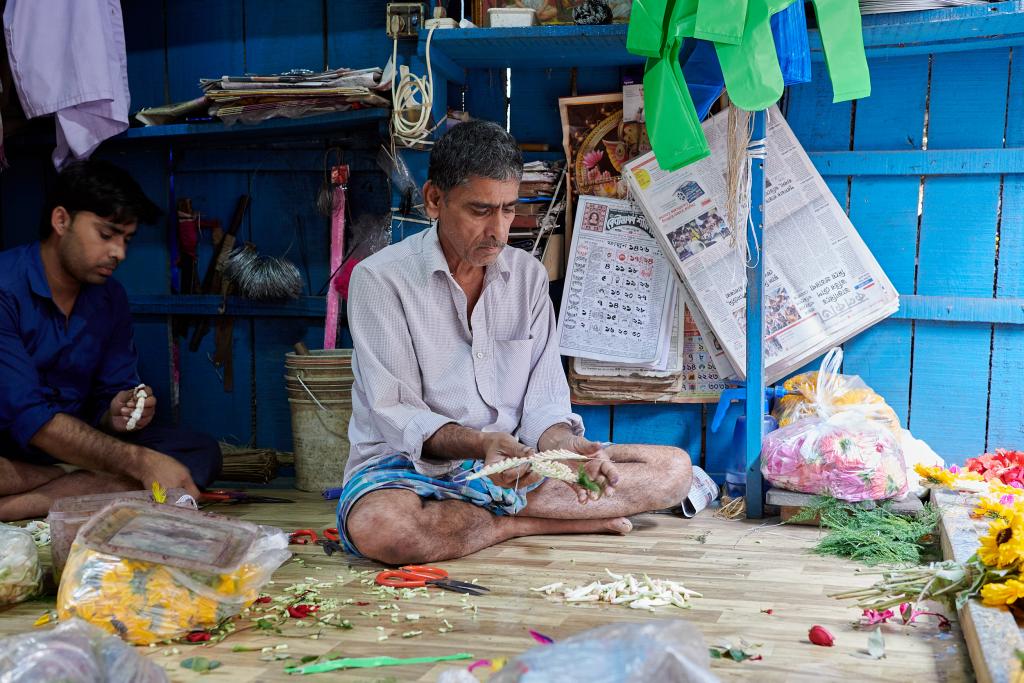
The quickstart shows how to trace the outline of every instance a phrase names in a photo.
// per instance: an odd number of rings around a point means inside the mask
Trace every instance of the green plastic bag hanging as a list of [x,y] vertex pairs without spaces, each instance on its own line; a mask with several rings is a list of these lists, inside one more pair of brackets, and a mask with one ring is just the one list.
[[680,66],[679,55],[683,38],[674,38],[665,51],[665,56],[655,59],[648,59],[644,75],[644,98],[648,135],[659,166],[668,170],[675,170],[708,156],[710,151]]
[[718,0],[710,1],[705,0],[699,4],[696,17],[696,21],[693,38],[729,44],[739,44],[742,38],[747,12],[747,0]]
[[665,26],[669,0],[634,0],[631,11],[627,34],[627,49],[630,53],[648,57],[656,58],[660,57],[662,48],[665,42]]
[[698,0],[635,0],[627,36],[627,47],[631,53],[648,56],[644,74],[644,104],[647,115],[647,131],[659,165],[667,169],[674,170],[707,156],[710,152],[680,66],[679,56],[684,34],[692,34]]
[[871,90],[870,77],[863,40],[861,16],[857,0],[813,0],[826,63],[833,86],[833,103],[870,96]]
[[[749,0],[743,36],[739,46],[716,41],[715,46],[731,101],[741,108],[750,111],[765,109],[778,101],[783,91],[783,80],[770,28],[771,16],[785,9],[794,0]],[[813,0],[827,66],[834,91],[834,103],[870,96],[870,77],[864,48],[860,10],[857,0]],[[702,5],[709,3],[714,4],[720,0],[703,0]]]
[[[785,85],[779,63],[770,23],[771,16],[789,6],[793,0],[749,0],[742,38],[739,44],[716,42],[715,47],[723,73],[727,92],[731,102],[740,108],[749,111],[763,110],[776,103],[781,97]],[[703,0],[702,4],[714,3],[718,0]]]

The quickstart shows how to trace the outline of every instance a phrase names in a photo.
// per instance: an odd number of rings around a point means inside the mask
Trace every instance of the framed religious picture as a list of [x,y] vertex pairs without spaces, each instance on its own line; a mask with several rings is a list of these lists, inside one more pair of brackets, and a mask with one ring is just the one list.
[[[591,0],[474,0],[473,15],[473,21],[480,27],[488,27],[487,10],[493,8],[511,7],[518,8],[530,8],[535,10],[537,24],[574,24],[573,9]],[[613,23],[624,23],[628,22],[631,10],[632,0],[602,0],[611,10]]]

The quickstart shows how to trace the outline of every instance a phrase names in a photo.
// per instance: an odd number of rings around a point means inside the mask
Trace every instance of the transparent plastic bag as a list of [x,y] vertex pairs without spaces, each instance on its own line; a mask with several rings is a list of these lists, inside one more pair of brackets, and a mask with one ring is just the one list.
[[827,417],[842,411],[855,411],[861,413],[865,418],[883,425],[898,438],[901,428],[900,421],[894,410],[858,376],[840,374],[839,370],[843,357],[842,350],[836,346],[824,357],[820,370],[796,375],[783,383],[786,390],[792,393],[777,400],[772,413],[781,428],[803,419],[814,416]]
[[509,661],[503,669],[488,679],[490,683],[560,683],[566,681],[586,681],[590,683],[712,683],[719,679],[711,673],[709,652],[701,634],[694,626],[683,620],[661,620],[641,623],[611,624],[582,632],[552,645],[540,645]]
[[41,587],[42,575],[36,546],[30,533],[21,528],[0,523],[0,605],[14,604],[29,599],[38,593]]
[[46,631],[35,631],[10,637],[0,640],[0,683],[98,683],[165,683],[168,679],[164,670],[157,663],[142,656],[119,638],[109,635],[79,619],[72,619]]
[[849,502],[902,498],[908,491],[907,471],[901,448],[896,436],[885,427],[856,411],[844,411],[827,418],[816,416],[803,419],[767,434],[763,442],[761,456],[761,471],[771,484],[788,490],[819,495],[826,495]]
[[[212,628],[225,618],[235,615],[254,601],[273,573],[290,555],[287,535],[278,528],[251,525],[255,538],[238,565],[218,572],[185,568],[144,560],[124,558],[89,547],[89,530],[103,524],[101,518],[84,528],[72,546],[58,592],[57,610],[62,621],[76,616],[132,643],[144,645],[183,636],[194,630]],[[106,512],[120,505],[138,511],[137,504],[114,504]],[[176,542],[169,533],[167,543]],[[138,524],[128,533],[137,533]],[[209,518],[216,516],[192,513]]]

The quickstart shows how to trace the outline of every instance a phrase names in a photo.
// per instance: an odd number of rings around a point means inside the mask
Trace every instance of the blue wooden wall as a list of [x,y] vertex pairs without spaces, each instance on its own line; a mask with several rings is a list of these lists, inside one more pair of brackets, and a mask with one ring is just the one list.
[[1021,175],[1007,173],[1006,153],[1021,146],[1021,117],[1024,106],[1024,70],[1010,47],[880,58],[871,61],[872,97],[851,104],[833,105],[824,64],[815,63],[815,83],[791,89],[787,119],[824,174],[828,183],[904,299],[900,313],[846,344],[845,372],[859,374],[891,404],[911,431],[953,463],[986,450],[1024,447],[1024,402],[1021,397],[1024,357],[1018,306],[1024,277]]
[[[1024,66],[1005,49],[872,60],[873,97],[834,106],[823,64],[815,64],[815,83],[791,89],[786,116],[824,173],[836,162],[842,170],[825,178],[906,301],[904,312],[847,344],[846,371],[858,373],[891,403],[912,430],[947,458],[958,461],[992,447],[1024,447],[1024,406],[1019,385],[1024,363],[1024,333],[1019,325],[995,323],[1012,316],[997,301],[1024,295],[1024,176],[992,173],[922,176],[920,165],[893,163],[890,152],[949,150],[937,163],[951,170],[959,159],[1024,145]],[[133,108],[195,97],[199,77],[304,68],[382,66],[392,50],[384,31],[384,0],[244,0],[124,1]],[[308,294],[315,294],[327,276],[328,226],[313,208],[325,143],[316,139],[279,143],[269,139],[245,145],[189,142],[105,145],[100,153],[131,169],[152,197],[170,208],[173,198],[187,196],[208,215],[227,221],[238,195],[247,191],[254,199],[242,233],[266,253],[287,254],[308,273]],[[322,340],[322,320],[316,317],[240,317],[235,324],[235,390],[226,394],[211,362],[212,332],[197,354],[180,345],[179,399],[172,407],[171,344],[167,315],[143,314],[135,321],[145,377],[161,398],[161,419],[182,422],[230,441],[291,449],[290,421],[282,383],[282,356],[299,339],[316,348]],[[505,122],[520,141],[561,146],[557,97],[616,91],[622,79],[621,68],[582,69],[470,69],[463,85],[438,83],[438,99],[479,117]],[[592,438],[672,444],[685,448],[714,475],[725,471],[736,406],[719,433],[705,430],[714,406],[688,405],[579,406]],[[0,175],[0,216],[4,247],[34,240],[47,170],[46,149],[12,149],[13,169]],[[166,224],[141,232],[118,276],[133,295],[166,295],[171,291]],[[357,171],[350,197],[357,212],[384,212],[392,201],[384,177],[375,171],[373,135],[345,139],[352,148],[345,158]],[[422,183],[426,154],[407,153],[407,161]],[[418,66],[414,45],[401,45],[402,58]],[[416,231],[408,222],[394,229],[395,239]],[[208,238],[201,251],[201,270],[211,255]]]

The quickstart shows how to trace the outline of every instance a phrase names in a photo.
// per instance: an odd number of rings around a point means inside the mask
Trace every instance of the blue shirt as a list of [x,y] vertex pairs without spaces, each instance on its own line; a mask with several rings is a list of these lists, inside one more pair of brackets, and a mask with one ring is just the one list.
[[29,442],[39,429],[58,413],[70,414],[96,425],[116,393],[138,385],[137,357],[127,296],[122,285],[111,277],[102,285],[83,284],[68,319],[53,301],[41,258],[39,242],[0,252],[0,432],[28,451]]

